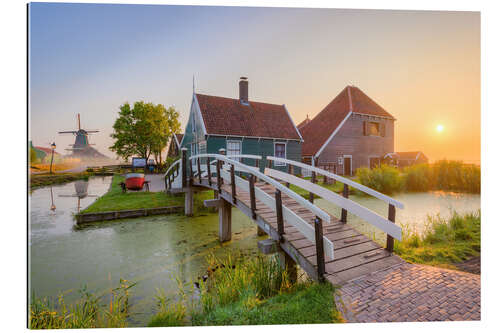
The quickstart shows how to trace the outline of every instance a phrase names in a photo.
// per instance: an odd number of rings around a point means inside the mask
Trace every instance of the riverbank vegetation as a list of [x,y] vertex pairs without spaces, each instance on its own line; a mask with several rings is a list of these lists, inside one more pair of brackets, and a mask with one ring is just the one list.
[[[276,257],[237,258],[230,256],[224,259],[208,256],[207,279],[198,281],[199,289],[192,282],[184,283],[178,278],[179,292],[175,297],[169,297],[160,288],[155,297],[157,304],[157,313],[152,315],[148,325],[152,327],[181,326],[238,325],[289,324],[335,323],[343,321],[335,306],[334,297],[334,288],[328,283],[321,284],[302,279],[297,282],[290,282],[286,270],[282,269]],[[119,287],[111,289],[109,293],[99,296],[83,288],[79,292],[80,298],[71,304],[67,304],[64,295],[60,295],[55,301],[47,298],[30,297],[29,324],[31,329],[88,328],[104,328],[127,327],[130,323],[129,317],[133,314],[133,305],[129,301],[131,289],[135,284],[121,279]]]
[[88,180],[92,174],[85,172],[78,173],[59,173],[51,174],[47,173],[41,174],[30,174],[30,189],[32,190],[40,187],[52,185],[57,185],[66,183],[78,180]]
[[172,206],[183,206],[183,196],[172,196],[162,192],[135,192],[129,191],[123,193],[120,183],[125,181],[124,177],[120,175],[114,175],[112,181],[109,191],[105,194],[97,199],[94,203],[80,213],[90,213],[114,211],[125,210],[142,209],[163,207]]
[[235,260],[231,257],[221,260],[214,257],[209,258],[209,278],[205,283],[200,281],[200,290],[198,302],[191,303],[192,297],[182,292],[182,298],[176,302],[169,302],[161,293],[158,297],[159,312],[150,320],[149,326],[179,326],[192,325],[196,326],[219,325],[248,325],[333,323],[342,321],[334,302],[334,288],[328,283],[320,284],[309,281],[297,282],[290,282],[286,270],[282,269],[275,256],[268,258],[261,256],[244,261]]
[[129,290],[136,284],[130,283],[126,280],[120,279],[120,286],[111,290],[108,295],[98,296],[84,288],[79,291],[80,297],[77,301],[71,304],[67,304],[63,294],[59,295],[56,301],[46,298],[37,298],[34,294],[31,298],[29,313],[29,329],[59,329],[82,328],[118,328],[127,326],[127,318],[129,315]]
[[459,214],[455,212],[448,220],[444,219],[439,216],[428,217],[428,223],[426,229],[422,234],[406,229],[403,234],[403,241],[395,241],[394,251],[404,259],[410,262],[444,267],[449,268],[457,268],[453,265],[473,257],[480,256],[481,246],[480,240],[481,236],[481,214],[479,209],[478,211],[464,214]]
[[480,193],[481,185],[481,174],[480,167],[476,165],[468,164],[458,161],[451,161],[443,160],[432,164],[422,164],[406,167],[401,171],[397,168],[385,165],[373,169],[365,168],[358,168],[356,174],[356,180],[362,184],[383,193],[389,194],[401,191],[418,192],[438,190],[459,192],[476,193]]
[[[80,212],[81,214],[127,210],[155,208],[173,206],[184,206],[184,197],[182,194],[176,195],[171,195],[164,192],[137,192],[129,191],[123,193],[120,183],[125,181],[124,177],[120,175],[114,175],[112,181],[110,188],[107,193],[98,198],[95,202],[85,209]],[[214,210],[203,206],[203,200],[209,199],[213,198],[213,191],[205,191],[194,194],[194,210],[196,214],[210,212]]]

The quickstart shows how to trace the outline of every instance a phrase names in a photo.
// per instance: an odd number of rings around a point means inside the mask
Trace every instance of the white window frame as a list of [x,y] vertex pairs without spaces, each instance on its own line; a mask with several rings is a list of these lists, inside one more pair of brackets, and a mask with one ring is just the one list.
[[194,156],[198,154],[198,148],[197,143],[191,143],[191,156]]
[[[287,142],[274,142],[274,157],[279,157],[277,156],[276,155],[276,145],[279,144],[283,144],[285,147],[285,155],[284,157],[278,156],[286,159],[287,147]],[[286,164],[286,163],[275,161],[274,162],[274,166],[285,166]]]
[[343,155],[343,170],[344,176],[346,176],[345,171],[345,159],[346,157],[350,158],[350,171],[349,176],[352,176],[353,172],[352,174],[353,168],[353,160],[352,155]]
[[[240,140],[226,140],[226,156],[231,157],[229,156],[237,155],[241,155],[242,153],[242,141]],[[238,143],[239,147],[239,151],[238,154],[229,154],[229,150],[228,147],[230,143]],[[236,161],[240,161],[240,158],[235,158]]]
[[371,165],[370,160],[373,158],[378,158],[379,160],[379,167],[382,163],[382,158],[380,156],[376,155],[369,155],[368,158],[368,168],[371,168]]

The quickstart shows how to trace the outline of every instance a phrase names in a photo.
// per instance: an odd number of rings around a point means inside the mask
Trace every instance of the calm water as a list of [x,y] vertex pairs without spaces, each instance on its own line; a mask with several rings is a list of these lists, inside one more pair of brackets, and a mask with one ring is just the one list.
[[[82,181],[38,189],[31,194],[30,249],[30,288],[39,296],[57,296],[60,292],[76,291],[85,284],[92,291],[103,293],[117,286],[120,278],[139,283],[132,289],[132,325],[145,325],[155,307],[154,298],[157,288],[162,288],[168,293],[173,294],[178,290],[173,278],[178,276],[181,280],[189,281],[201,275],[206,268],[205,256],[211,252],[221,256],[238,249],[247,254],[257,253],[256,225],[237,210],[233,208],[233,241],[221,245],[218,241],[218,215],[214,214],[191,218],[175,215],[140,218],[93,224],[83,228],[75,228],[72,216],[80,207],[84,208],[108,190],[112,177],[93,178],[88,182]],[[454,209],[460,212],[480,209],[480,195],[437,193],[403,194],[395,197],[406,205],[404,210],[397,209],[397,223],[410,225],[418,230],[423,230],[427,214],[440,213],[444,218]],[[386,217],[387,205],[376,199],[352,196],[354,200]],[[370,235],[376,230],[349,214],[348,221]],[[317,204],[339,217],[339,209],[321,200],[316,200]],[[70,300],[78,294],[72,293],[66,297]],[[385,239],[385,235],[378,234],[379,239]]]
[[[396,223],[401,226],[420,233],[425,230],[427,224],[429,215],[434,216],[438,214],[444,218],[450,217],[454,211],[461,213],[476,211],[481,207],[479,194],[469,194],[437,191],[435,192],[413,193],[394,194],[393,198],[401,202],[405,205],[404,209],[400,209],[396,208]],[[351,199],[368,208],[382,216],[388,217],[388,204],[378,199],[367,196],[350,195]],[[379,241],[385,242],[386,235],[376,228],[357,217],[348,213],[348,223],[354,226],[360,231],[368,235],[373,236]],[[341,209],[332,204],[321,199],[317,199],[314,203],[336,216],[340,216]]]
[[[174,293],[178,290],[173,278],[178,277],[185,281],[198,278],[206,269],[206,255],[213,253],[220,256],[239,249],[246,254],[257,254],[257,229],[255,224],[237,210],[233,209],[233,241],[221,245],[218,241],[218,214],[212,214],[191,218],[175,215],[130,219],[95,224],[79,229],[74,227],[72,216],[77,210],[77,197],[60,197],[59,195],[71,195],[75,193],[75,183],[51,187],[56,210],[51,212],[51,191],[50,187],[34,190],[31,196],[31,229],[30,233],[31,275],[31,289],[39,296],[56,296],[61,292],[72,290],[76,291],[85,284],[91,291],[104,292],[118,285],[120,277],[138,283],[132,290],[132,325],[145,325],[155,307],[154,298],[157,288],[162,288],[168,293]],[[108,190],[111,177],[91,179],[88,183],[88,193],[100,195]],[[85,207],[96,199],[87,197],[80,200],[81,208]],[[78,294],[68,294],[69,301]]]

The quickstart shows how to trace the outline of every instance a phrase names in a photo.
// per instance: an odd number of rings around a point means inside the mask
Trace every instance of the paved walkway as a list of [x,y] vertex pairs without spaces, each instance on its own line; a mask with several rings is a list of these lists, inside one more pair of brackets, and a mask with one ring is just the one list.
[[164,174],[146,174],[144,178],[148,181],[150,181],[149,188],[151,192],[163,192],[166,190],[165,185],[165,181]]
[[422,265],[404,263],[385,270],[375,272],[356,280],[347,283],[340,288],[340,295],[336,295],[337,307],[348,322],[398,322],[421,321],[453,321],[480,320],[480,275]]

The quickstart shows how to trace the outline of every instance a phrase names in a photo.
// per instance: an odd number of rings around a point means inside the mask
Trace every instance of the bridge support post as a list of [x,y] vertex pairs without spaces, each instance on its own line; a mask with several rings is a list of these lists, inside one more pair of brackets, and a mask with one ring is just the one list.
[[262,229],[263,228],[257,227],[257,228],[257,235],[259,236],[263,236],[268,234]]
[[[342,209],[341,214],[341,222],[346,223],[347,223],[347,211],[346,209]],[[343,191],[343,196],[344,198],[348,198],[349,196],[349,189],[347,184],[344,184]]]
[[286,269],[288,277],[290,282],[294,283],[297,279],[297,266],[295,262],[291,256],[283,250],[280,248],[278,251],[278,256],[280,264],[283,269]]
[[219,207],[219,239],[222,243],[223,242],[231,240],[231,209],[232,207],[230,203],[223,199],[221,199],[222,203]]
[[192,216],[193,214],[193,200],[194,192],[190,187],[185,193],[185,215],[188,216]]

